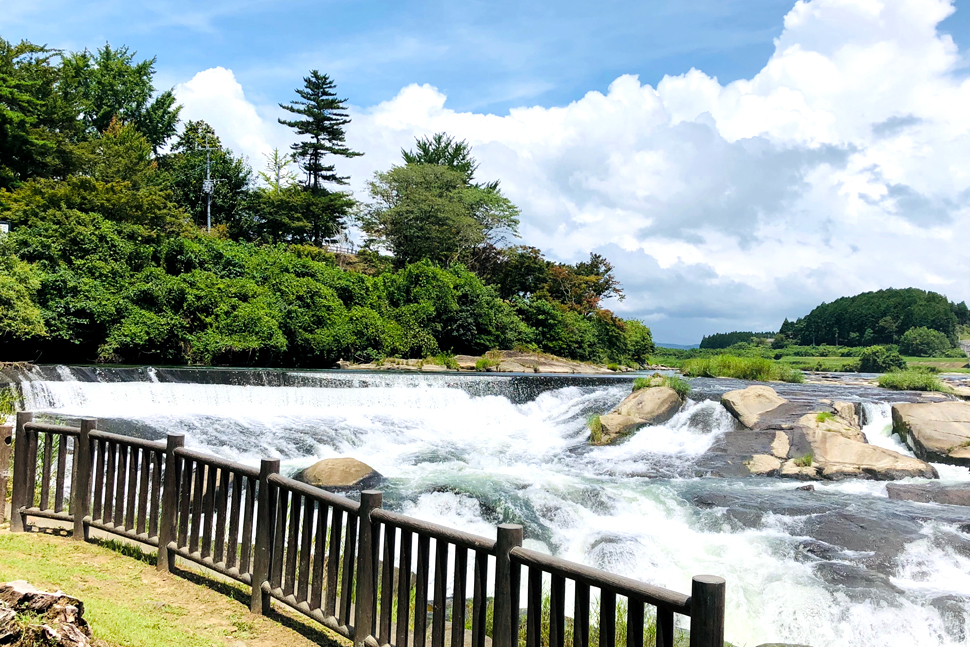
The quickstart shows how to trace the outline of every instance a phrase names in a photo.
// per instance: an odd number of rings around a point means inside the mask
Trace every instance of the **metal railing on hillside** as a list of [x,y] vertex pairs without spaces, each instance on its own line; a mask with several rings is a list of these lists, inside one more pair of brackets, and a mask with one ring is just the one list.
[[251,612],[264,613],[274,598],[353,641],[357,647],[525,647],[642,647],[646,644],[672,647],[678,631],[674,615],[688,616],[690,647],[724,647],[725,580],[712,576],[694,576],[690,596],[523,548],[523,527],[500,524],[495,541],[382,509],[381,492],[362,491],[360,503],[279,475],[279,460],[263,460],[258,469],[184,448],[184,436],[170,435],[164,444],[98,431],[96,421],[87,418],[76,427],[34,422],[32,413],[18,413],[15,440],[11,531],[24,532],[31,517],[72,522],[75,540],[86,540],[92,527],[158,548],[158,570],[172,571],[177,556],[251,587]]

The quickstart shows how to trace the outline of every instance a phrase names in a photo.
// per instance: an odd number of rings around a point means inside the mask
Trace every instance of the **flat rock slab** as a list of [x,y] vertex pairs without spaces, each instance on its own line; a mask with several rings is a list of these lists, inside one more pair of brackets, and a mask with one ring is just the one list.
[[887,485],[887,492],[890,499],[911,501],[927,503],[936,503],[950,505],[970,506],[970,485],[943,485],[938,483],[924,484],[900,484],[892,483]]
[[750,429],[755,427],[763,415],[788,402],[777,394],[773,388],[765,385],[753,385],[746,388],[727,392],[721,398],[721,404],[745,426]]
[[894,432],[900,435],[919,457],[923,460],[970,466],[970,402],[956,401],[948,401],[936,403],[906,403],[894,404],[892,408],[892,416]]

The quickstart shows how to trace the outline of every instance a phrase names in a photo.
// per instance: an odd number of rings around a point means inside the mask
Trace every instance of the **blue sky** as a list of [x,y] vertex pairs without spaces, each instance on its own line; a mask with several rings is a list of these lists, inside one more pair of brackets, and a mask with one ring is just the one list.
[[409,83],[428,83],[447,93],[452,109],[503,113],[516,105],[564,105],[591,90],[603,90],[621,74],[634,74],[653,86],[666,74],[677,75],[696,67],[726,83],[755,74],[769,57],[792,0],[677,0],[580,2],[569,0],[536,2],[480,1],[423,2],[330,0],[326,1],[155,2],[4,0],[12,10],[0,17],[0,34],[8,40],[27,39],[69,49],[94,48],[104,43],[125,44],[146,56],[157,55],[160,80],[173,85],[216,65],[233,70],[251,98],[260,103],[285,102],[308,68],[330,73],[353,104],[366,107],[388,99]]
[[443,130],[471,142],[484,180],[499,178],[507,195],[520,207],[522,240],[557,260],[576,262],[596,250],[613,260],[628,299],[611,305],[621,316],[644,319],[660,341],[689,344],[712,332],[777,329],[783,319],[803,315],[820,302],[868,290],[912,286],[941,292],[956,301],[970,300],[970,258],[964,252],[970,231],[970,66],[964,44],[970,44],[970,0],[716,0],[629,2],[428,2],[274,1],[150,2],[50,0],[0,0],[0,36],[72,50],[124,43],[144,57],[158,56],[158,87],[175,87],[185,117],[213,123],[222,140],[258,168],[272,147],[287,148],[294,135],[275,121],[304,74],[313,67],[331,75],[353,107],[347,142],[365,156],[337,164],[359,199],[367,201],[366,179],[400,160],[400,149],[419,137]]

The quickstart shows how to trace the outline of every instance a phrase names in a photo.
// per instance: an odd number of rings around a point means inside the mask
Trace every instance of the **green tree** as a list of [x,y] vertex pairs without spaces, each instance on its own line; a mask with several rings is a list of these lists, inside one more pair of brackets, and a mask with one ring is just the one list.
[[171,147],[171,152],[159,159],[160,172],[158,183],[160,187],[171,191],[173,201],[187,211],[198,226],[203,226],[207,219],[207,203],[203,188],[206,172],[207,154],[210,161],[210,174],[214,182],[211,204],[212,223],[226,225],[232,238],[250,239],[254,236],[248,194],[252,186],[252,172],[245,160],[236,156],[227,148],[223,147],[220,139],[209,124],[200,120],[195,121],[189,120]]
[[278,148],[274,148],[271,154],[264,154],[267,160],[264,170],[259,172],[259,176],[272,192],[279,194],[284,189],[295,184],[298,178],[296,174],[288,168],[293,162],[292,155],[283,155]]
[[133,124],[149,142],[156,153],[176,132],[180,110],[172,89],[157,93],[153,82],[156,58],[135,62],[135,54],[126,47],[114,48],[107,44],[93,53],[88,50],[67,55],[63,61],[62,89],[68,100],[79,107],[82,121],[90,133],[104,133],[116,117],[124,124]]
[[328,76],[313,69],[304,80],[304,87],[295,91],[300,98],[288,104],[279,104],[281,108],[303,118],[289,120],[279,119],[279,123],[293,128],[299,136],[309,138],[291,145],[295,156],[306,175],[306,188],[316,191],[323,189],[323,183],[345,185],[348,178],[338,175],[333,164],[327,164],[328,155],[349,158],[362,156],[345,145],[345,126],[351,122],[346,112],[346,99],[337,99],[335,82]]
[[[402,149],[402,156],[406,165],[429,164],[448,167],[462,174],[467,184],[472,186],[475,174],[479,165],[472,155],[472,149],[466,140],[457,140],[443,132],[429,137],[424,137],[416,139],[416,148],[412,150]],[[496,180],[479,187],[494,190],[498,188],[500,181]]]
[[132,124],[122,125],[116,118],[102,134],[82,147],[88,152],[87,162],[90,175],[101,182],[129,182],[135,189],[149,180],[156,167],[152,160],[152,149],[150,144]]
[[370,244],[388,249],[392,252],[399,267],[424,259],[443,264],[450,264],[462,259],[478,246],[489,243],[501,230],[516,231],[518,209],[498,192],[469,185],[462,173],[446,166],[423,164],[412,164],[377,173],[368,186],[372,202],[359,217],[359,223],[368,236]]
[[936,357],[941,356],[952,348],[950,341],[944,333],[924,327],[915,327],[905,331],[900,340],[900,352],[905,355],[924,357]]
[[39,270],[10,254],[8,249],[0,249],[0,341],[28,339],[32,337],[41,337],[47,334],[41,311],[35,300],[41,283]]

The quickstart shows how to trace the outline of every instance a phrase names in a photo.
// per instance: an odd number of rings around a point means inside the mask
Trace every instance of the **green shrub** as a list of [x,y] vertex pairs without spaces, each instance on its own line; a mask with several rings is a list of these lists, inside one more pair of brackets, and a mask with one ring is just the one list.
[[639,377],[634,380],[632,387],[632,393],[645,388],[658,387],[668,387],[672,389],[682,398],[686,398],[690,391],[690,384],[685,380],[677,376],[663,376],[656,374],[651,377]]
[[839,369],[838,368],[839,372],[859,372],[860,368],[859,362],[847,362],[843,363]]
[[455,359],[454,354],[445,352],[439,354],[427,357],[423,360],[423,364],[438,365],[443,366],[450,370],[459,370],[460,367]]
[[817,422],[822,423],[831,420],[835,418],[834,414],[830,412],[823,411],[818,413],[816,417]]
[[879,377],[878,386],[893,390],[936,391],[946,393],[952,390],[940,380],[937,376],[926,371],[914,370],[906,370],[886,373]]
[[590,441],[593,443],[598,443],[602,441],[602,425],[599,414],[591,414],[587,420],[587,425],[590,431]]
[[684,362],[681,368],[684,375],[691,377],[730,377],[738,379],[754,381],[783,381],[801,383],[804,378],[800,370],[787,365],[776,363],[764,357],[739,357],[731,355],[715,355],[717,356],[691,359]]
[[501,364],[501,359],[494,359],[487,357],[483,357],[476,361],[475,368],[476,371],[484,371],[490,368],[496,367]]
[[795,465],[801,467],[811,467],[813,462],[814,457],[812,453],[808,453],[794,460]]
[[615,371],[619,371],[621,367],[620,366],[619,364],[615,363],[608,363],[606,366],[608,370]]
[[889,349],[884,346],[871,346],[864,349],[860,355],[859,366],[861,372],[878,373],[883,373],[895,370],[901,370],[906,368],[906,362],[903,360],[898,351]]
[[13,415],[16,411],[19,398],[14,387],[0,387],[0,423],[7,416]]
[[924,357],[937,357],[950,350],[952,346],[946,334],[926,327],[913,327],[904,333],[900,341],[900,352],[905,355]]

